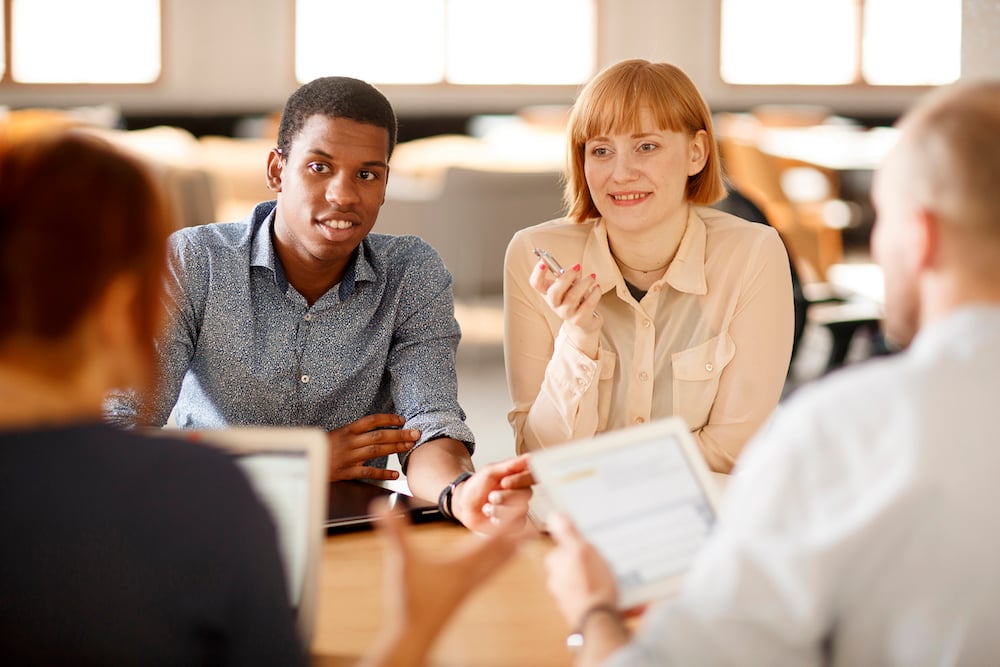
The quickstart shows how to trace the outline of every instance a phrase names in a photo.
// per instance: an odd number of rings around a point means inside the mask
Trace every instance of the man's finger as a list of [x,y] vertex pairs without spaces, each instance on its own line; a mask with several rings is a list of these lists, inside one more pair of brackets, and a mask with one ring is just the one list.
[[376,429],[359,435],[358,439],[369,445],[373,443],[387,443],[410,442],[414,443],[420,438],[421,432],[416,429]]
[[484,475],[495,483],[504,478],[527,471],[528,467],[528,455],[525,454],[511,459],[489,464],[481,469],[478,474]]
[[525,471],[507,475],[500,480],[500,488],[507,490],[527,489],[533,486],[535,483],[534,477],[530,471]]
[[568,517],[563,512],[554,512],[549,518],[547,525],[547,529],[551,536],[558,542],[563,542],[575,540],[580,540],[581,538],[575,527]]
[[527,489],[502,489],[490,491],[487,497],[487,501],[494,505],[507,505],[513,507],[527,507],[532,495]]
[[400,415],[388,413],[376,413],[362,417],[343,428],[349,433],[358,434],[365,433],[374,429],[397,428],[405,425],[405,419]]
[[329,477],[330,481],[339,481],[357,479],[390,480],[396,480],[399,475],[398,471],[368,466],[351,465],[343,467],[335,467],[331,466]]

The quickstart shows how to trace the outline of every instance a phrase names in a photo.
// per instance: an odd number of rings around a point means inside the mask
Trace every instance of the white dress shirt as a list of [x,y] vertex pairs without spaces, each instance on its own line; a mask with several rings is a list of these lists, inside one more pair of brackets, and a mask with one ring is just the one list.
[[844,370],[799,391],[780,407],[768,427],[750,442],[724,499],[724,519],[699,557],[680,596],[651,608],[632,644],[614,654],[611,665],[902,665],[1000,665],[1000,504],[997,500],[1000,477],[1000,428],[997,409],[1000,384],[1000,307],[967,307],[924,329],[907,352]]

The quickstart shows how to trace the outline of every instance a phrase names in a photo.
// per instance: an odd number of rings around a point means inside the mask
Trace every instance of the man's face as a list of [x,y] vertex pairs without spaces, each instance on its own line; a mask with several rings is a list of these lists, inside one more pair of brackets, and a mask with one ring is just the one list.
[[298,262],[301,268],[316,271],[341,271],[355,249],[372,229],[384,200],[389,169],[388,164],[389,134],[385,128],[344,118],[333,118],[319,114],[309,117],[298,135],[294,137],[287,154],[271,153],[268,164],[268,184],[278,194],[275,227],[276,245],[283,263]]
[[908,345],[915,335],[920,322],[919,269],[918,250],[913,242],[918,233],[917,217],[917,203],[913,194],[913,174],[908,168],[908,149],[901,141],[888,155],[876,174],[873,184],[873,202],[876,213],[876,221],[872,235],[872,253],[875,260],[883,269],[885,288],[885,298],[883,326],[887,339],[895,345],[902,347]]

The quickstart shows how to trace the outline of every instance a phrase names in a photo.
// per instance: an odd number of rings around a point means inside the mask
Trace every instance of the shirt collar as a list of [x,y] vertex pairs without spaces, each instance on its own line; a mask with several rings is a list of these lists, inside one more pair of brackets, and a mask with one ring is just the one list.
[[994,345],[1000,326],[1000,305],[985,302],[966,304],[958,307],[940,319],[924,326],[918,331],[908,350],[918,357],[934,357],[942,348],[957,347],[969,355],[980,346],[986,347]]
[[[690,206],[684,233],[674,258],[660,282],[664,281],[677,291],[699,295],[707,294],[707,282],[705,272],[705,259],[707,236],[706,225],[694,206]],[[585,265],[593,267],[599,277],[602,293],[608,292],[619,283],[621,290],[627,291],[619,269],[611,254],[607,234],[607,229],[603,219],[597,219],[585,248],[583,256]],[[600,276],[617,276],[617,281],[600,280]]]
[[[272,234],[276,211],[272,209],[268,215],[262,219],[253,232],[250,259],[251,266],[257,266],[266,268],[273,272],[276,287],[283,293],[287,292],[289,285],[282,265],[275,251]],[[369,282],[375,280],[376,272],[370,261],[371,250],[367,236],[355,251],[338,286],[338,297],[341,302],[345,301],[354,293],[357,282]]]

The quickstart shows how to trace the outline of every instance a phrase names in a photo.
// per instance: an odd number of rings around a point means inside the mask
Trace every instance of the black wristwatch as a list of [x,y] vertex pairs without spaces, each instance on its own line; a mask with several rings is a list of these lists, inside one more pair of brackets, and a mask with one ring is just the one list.
[[474,475],[472,472],[464,472],[459,475],[441,491],[438,500],[438,509],[442,515],[451,520],[460,523],[454,515],[452,508],[453,495],[456,487]]

